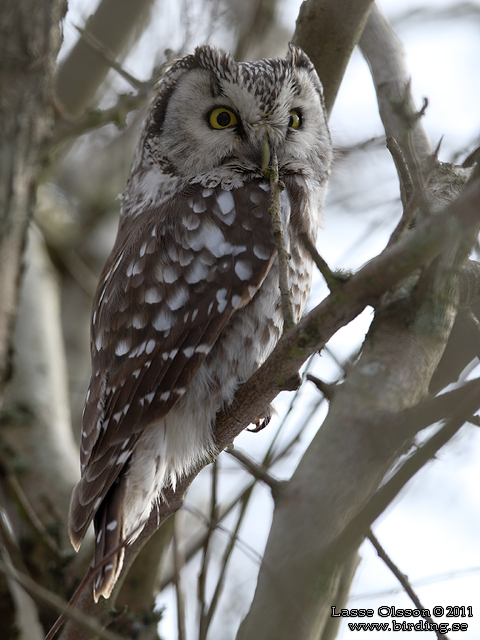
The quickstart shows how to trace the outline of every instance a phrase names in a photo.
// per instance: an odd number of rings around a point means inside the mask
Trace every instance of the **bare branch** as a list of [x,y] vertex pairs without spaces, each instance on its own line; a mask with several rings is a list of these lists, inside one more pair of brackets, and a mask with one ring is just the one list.
[[114,124],[121,129],[126,126],[126,119],[129,113],[144,106],[153,89],[153,86],[134,95],[126,94],[120,95],[116,104],[109,108],[104,110],[95,109],[87,110],[79,119],[63,118],[58,121],[49,141],[50,150],[56,150],[59,145],[68,140],[75,139],[87,132],[97,129],[109,124]]
[[293,39],[309,56],[315,66],[324,88],[326,112],[330,115],[350,57],[360,37],[373,4],[375,0],[358,0],[354,2],[350,0],[306,0],[301,6]]
[[0,115],[0,288],[2,299],[0,314],[0,400],[3,396],[5,385],[11,374],[12,336],[18,300],[22,255],[28,221],[34,202],[35,187],[42,157],[42,145],[49,132],[51,123],[50,104],[54,64],[61,42],[59,23],[64,14],[66,6],[63,0],[53,0],[47,4],[20,0],[14,4],[4,2],[0,6],[0,18],[3,36],[0,40],[0,84],[2,88],[2,107]]
[[250,458],[242,452],[232,447],[228,447],[226,451],[246,468],[251,474],[255,478],[270,487],[274,499],[277,499],[281,497],[282,488],[284,483],[276,479],[268,472],[266,468],[257,464]]
[[[370,541],[376,550],[378,555],[385,563],[400,583],[415,605],[420,612],[427,610],[421,603],[418,596],[412,587],[406,575],[401,572],[399,568],[395,565],[371,530],[370,530],[367,537]],[[431,617],[422,613],[422,617],[429,622],[434,625],[435,634],[437,635],[438,640],[448,640],[447,636],[439,632],[435,627],[437,626]]]
[[301,233],[299,238],[309,253],[318,269],[324,278],[329,290],[332,292],[348,279],[349,275],[345,273],[336,272],[332,272],[327,263],[319,253],[307,234]]
[[17,570],[11,565],[0,559],[0,570],[18,583],[35,599],[40,599],[58,611],[63,613],[72,618],[83,627],[103,640],[126,640],[123,636],[103,628],[96,619],[77,610],[71,608],[67,602],[55,594],[40,585],[27,575]]
[[185,600],[181,577],[181,571],[185,563],[183,554],[180,549],[181,541],[180,539],[181,535],[180,522],[179,518],[176,518],[173,536],[173,552],[175,573],[174,581],[176,597],[177,611],[177,626],[178,640],[186,640],[186,619]]
[[[59,67],[56,76],[56,87],[57,99],[72,116],[79,116],[85,108],[91,105],[97,91],[111,68],[110,64],[103,59],[85,42],[84,38],[80,38],[68,56]],[[153,0],[124,0],[121,4],[114,0],[102,0],[98,6],[94,15],[90,17],[86,29],[90,35],[97,39],[109,53],[110,57],[114,58],[121,53],[127,43],[140,34],[139,24],[148,16]]]
[[272,217],[272,221],[273,233],[277,247],[278,263],[279,283],[282,305],[284,326],[282,331],[286,332],[294,326],[294,316],[289,283],[289,264],[290,256],[286,248],[281,213],[281,194],[285,187],[283,183],[279,180],[278,163],[276,154],[274,154],[268,167],[265,171],[265,176],[270,178],[271,196],[271,204],[269,211]]
[[212,612],[208,606],[206,600],[206,586],[208,563],[210,555],[210,545],[212,537],[218,518],[217,491],[218,467],[216,460],[212,465],[211,470],[211,476],[212,482],[211,486],[210,511],[209,523],[204,541],[202,563],[198,578],[199,621],[199,640],[206,640],[208,629],[211,619]]
[[370,67],[375,86],[380,113],[387,137],[395,138],[406,158],[411,171],[410,158],[418,158],[422,168],[432,155],[433,149],[420,121],[418,111],[415,106],[411,90],[410,76],[406,67],[403,46],[378,7],[374,5],[367,22],[360,41],[360,47]]
[[335,391],[338,385],[336,384],[330,384],[326,383],[315,376],[307,373],[307,379],[314,384],[317,388],[329,402],[334,399]]
[[115,59],[111,54],[107,47],[93,35],[86,30],[76,25],[74,25],[76,29],[84,40],[100,57],[109,67],[113,69],[139,92],[141,92],[144,88],[145,83],[140,81],[125,70]]

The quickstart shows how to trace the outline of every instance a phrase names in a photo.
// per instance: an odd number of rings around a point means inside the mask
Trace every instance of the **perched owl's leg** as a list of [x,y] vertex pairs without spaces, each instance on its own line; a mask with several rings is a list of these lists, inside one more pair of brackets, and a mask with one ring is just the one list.
[[94,564],[98,566],[105,560],[104,564],[98,571],[94,579],[94,599],[97,603],[100,596],[109,597],[122,569],[124,556],[124,546],[119,547],[124,541],[124,516],[125,477],[122,473],[114,483],[104,499],[94,518],[95,540],[95,549]]

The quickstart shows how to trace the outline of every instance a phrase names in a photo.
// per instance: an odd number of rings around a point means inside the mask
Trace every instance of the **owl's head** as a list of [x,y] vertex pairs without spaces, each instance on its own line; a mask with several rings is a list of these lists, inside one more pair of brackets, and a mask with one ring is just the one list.
[[262,151],[266,145],[277,154],[280,171],[304,174],[315,180],[325,176],[331,159],[331,145],[324,108],[321,83],[311,62],[301,49],[291,44],[286,59],[266,59],[254,62],[235,62],[230,54],[209,46],[197,47],[195,52],[176,61],[167,71],[148,113],[134,166],[145,179],[148,173],[179,178],[209,186],[220,184],[226,189],[239,186],[245,181],[262,175]]

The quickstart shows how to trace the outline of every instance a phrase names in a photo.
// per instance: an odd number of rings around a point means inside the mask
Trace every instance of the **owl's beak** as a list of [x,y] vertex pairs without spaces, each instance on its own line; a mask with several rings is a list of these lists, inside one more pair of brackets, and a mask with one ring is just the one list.
[[270,162],[271,155],[269,141],[267,134],[265,136],[262,143],[261,152],[261,165],[262,173],[269,166]]

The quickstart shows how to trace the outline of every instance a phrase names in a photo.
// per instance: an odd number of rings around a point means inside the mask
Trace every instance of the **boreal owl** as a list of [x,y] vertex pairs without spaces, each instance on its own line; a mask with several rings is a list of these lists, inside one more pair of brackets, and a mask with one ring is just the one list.
[[215,415],[270,354],[282,333],[283,318],[279,287],[277,250],[269,209],[272,190],[264,172],[269,156],[277,158],[280,178],[285,187],[281,196],[281,215],[287,251],[291,300],[295,322],[301,318],[310,288],[312,260],[299,238],[306,233],[314,243],[333,154],[319,78],[309,58],[296,46],[290,44],[287,58],[236,63],[229,53],[204,45],[169,66],[147,114],[123,197],[117,238],[100,278],[93,306],[91,333],[92,372],[85,403],[81,444],[81,479],[72,493],[69,522],[72,545],[78,549],[91,522],[95,522],[95,565],[111,554],[94,579],[94,598],[109,596],[122,568],[124,549],[111,553],[124,539],[135,540],[162,491],[207,456],[214,455]]

